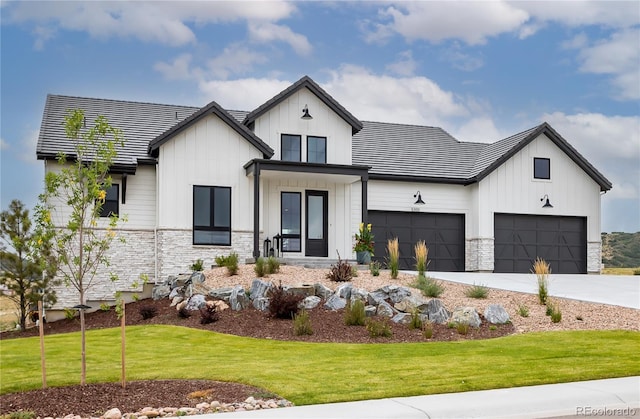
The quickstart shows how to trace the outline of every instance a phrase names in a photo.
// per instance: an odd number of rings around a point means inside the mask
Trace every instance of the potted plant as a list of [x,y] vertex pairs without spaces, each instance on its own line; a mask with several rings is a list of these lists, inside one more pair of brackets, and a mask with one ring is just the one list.
[[366,224],[360,222],[359,232],[355,234],[355,240],[354,251],[356,252],[357,260],[357,264],[369,264],[374,253],[374,242],[373,240],[374,236],[371,231],[371,224],[364,225]]

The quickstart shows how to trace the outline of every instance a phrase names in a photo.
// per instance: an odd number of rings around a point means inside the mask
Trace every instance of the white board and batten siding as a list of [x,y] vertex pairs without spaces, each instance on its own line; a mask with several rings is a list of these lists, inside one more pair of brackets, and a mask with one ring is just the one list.
[[[530,143],[481,181],[474,196],[479,216],[478,237],[494,237],[494,213],[504,213],[587,217],[587,242],[600,242],[600,186],[567,155],[543,134]],[[534,158],[550,158],[550,180],[534,179],[533,168]],[[548,195],[552,208],[543,208],[544,201],[540,202],[544,195]]]
[[250,231],[253,227],[253,178],[246,176],[243,165],[255,158],[262,158],[262,153],[216,116],[209,115],[182,131],[161,146],[158,162],[158,227],[173,229],[193,229],[193,185],[231,187],[232,211],[232,230]]
[[[307,150],[306,137],[311,136],[327,137],[327,163],[352,165],[352,127],[319,99],[307,88],[299,90],[259,117],[255,122],[254,133],[270,146],[275,152],[273,160],[281,160],[281,134],[301,135],[301,153],[302,161],[306,161]],[[313,119],[309,120],[301,119],[303,109],[306,104]]]

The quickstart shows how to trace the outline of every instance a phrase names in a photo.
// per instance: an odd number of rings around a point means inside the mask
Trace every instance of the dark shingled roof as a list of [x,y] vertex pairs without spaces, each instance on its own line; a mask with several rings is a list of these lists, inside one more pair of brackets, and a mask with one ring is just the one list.
[[[434,127],[366,121],[362,123],[347,113],[347,118],[353,118],[354,133],[352,148],[352,164],[371,166],[370,179],[379,179],[450,183],[467,185],[481,180],[541,134],[545,134],[595,181],[604,192],[612,188],[611,183],[563,138],[546,123],[490,144],[458,141],[441,128]],[[88,124],[99,115],[104,115],[112,125],[123,130],[127,146],[118,152],[115,169],[125,171],[135,171],[136,164],[155,164],[158,146],[176,133],[204,115],[214,113],[260,150],[267,159],[273,155],[273,150],[244,125],[250,125],[261,114],[297,89],[310,86],[317,86],[311,79],[305,77],[294,85],[252,112],[223,110],[215,101],[202,108],[102,99],[97,99],[55,95],[48,95],[45,107],[37,148],[38,159],[54,159],[59,151],[73,155],[73,146],[66,137],[64,127],[64,116],[68,110],[79,108],[85,110]],[[327,95],[333,104],[332,109],[344,109]]]
[[73,109],[84,109],[88,127],[92,125],[94,120],[100,115],[105,116],[111,125],[122,130],[126,143],[125,148],[118,148],[118,154],[114,166],[135,170],[136,164],[141,163],[155,164],[155,159],[146,153],[150,142],[159,135],[198,110],[200,108],[195,107],[158,104],[94,98],[86,98],[57,95],[48,95],[45,106],[36,152],[38,159],[51,159],[56,157],[59,152],[63,152],[72,158],[75,154],[73,145],[70,140],[66,137],[64,123],[64,116]]

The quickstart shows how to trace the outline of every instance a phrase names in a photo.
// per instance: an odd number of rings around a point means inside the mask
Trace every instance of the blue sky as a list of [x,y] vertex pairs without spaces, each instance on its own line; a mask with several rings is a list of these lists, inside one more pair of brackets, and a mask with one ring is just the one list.
[[614,184],[614,188],[603,197],[602,231],[640,231],[640,3],[635,1],[473,2],[279,2],[169,2],[2,1],[0,10],[1,54],[0,204],[4,210],[15,197],[32,206],[42,186],[43,164],[35,159],[35,145],[47,93],[200,106],[214,100],[229,109],[251,110],[304,75],[309,75],[359,119],[440,126],[462,141],[491,142],[547,121]]

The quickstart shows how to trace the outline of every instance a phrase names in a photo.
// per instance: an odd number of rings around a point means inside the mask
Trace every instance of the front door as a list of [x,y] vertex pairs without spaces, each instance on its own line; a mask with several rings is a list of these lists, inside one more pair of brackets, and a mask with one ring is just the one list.
[[328,257],[328,252],[328,194],[326,191],[314,191],[308,190],[305,195],[306,199],[306,249],[305,256]]

